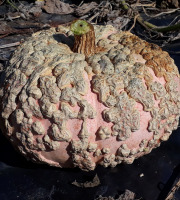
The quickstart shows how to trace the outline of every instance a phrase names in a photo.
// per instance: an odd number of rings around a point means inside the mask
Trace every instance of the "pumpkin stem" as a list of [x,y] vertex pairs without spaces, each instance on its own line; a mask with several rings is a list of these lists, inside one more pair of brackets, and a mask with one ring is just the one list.
[[87,57],[94,54],[96,52],[95,39],[95,34],[93,25],[83,20],[76,20],[71,23],[71,30],[74,34],[75,40],[73,50],[73,52],[75,52],[83,54]]

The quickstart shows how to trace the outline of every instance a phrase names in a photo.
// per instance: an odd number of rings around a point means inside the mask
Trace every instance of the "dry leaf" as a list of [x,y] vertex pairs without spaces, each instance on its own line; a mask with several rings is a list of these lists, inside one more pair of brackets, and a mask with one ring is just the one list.
[[75,12],[78,16],[82,16],[89,12],[90,11],[98,6],[99,5],[95,2],[90,2],[92,3],[86,3],[81,6],[76,8],[75,11]]
[[10,27],[7,23],[8,22],[2,21],[0,23],[0,28],[1,26],[0,31],[0,35],[2,35],[10,33],[13,31],[13,28]]
[[25,19],[29,19],[33,16],[37,17],[41,15],[42,11],[41,7],[43,6],[40,4],[36,4],[36,3],[34,4],[27,4],[29,5],[20,4],[18,7],[19,12],[21,13],[21,17]]
[[75,180],[76,181],[72,182],[72,184],[78,187],[86,188],[95,187],[99,185],[100,185],[100,181],[97,175],[98,174],[96,174],[92,181],[88,181],[84,183],[80,183]]
[[135,193],[134,193],[131,191],[126,189],[125,192],[118,197],[116,198],[110,196],[108,197],[102,197],[101,195],[97,198],[94,200],[139,200],[143,198],[137,199],[135,197]]
[[45,0],[44,3],[43,9],[48,13],[61,14],[69,14],[73,12],[74,12],[74,10],[69,4],[62,2],[58,0]]

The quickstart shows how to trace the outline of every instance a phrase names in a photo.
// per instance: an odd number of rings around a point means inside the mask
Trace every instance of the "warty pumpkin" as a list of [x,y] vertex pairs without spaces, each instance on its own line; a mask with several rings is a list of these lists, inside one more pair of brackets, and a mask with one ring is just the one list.
[[151,44],[128,32],[119,32],[111,26],[94,26],[82,20],[76,20],[69,26],[61,26],[35,33],[20,45],[13,54],[8,66],[1,76],[1,128],[12,143],[23,155],[34,162],[43,163],[58,167],[78,167],[85,171],[94,170],[97,164],[113,167],[122,162],[130,164],[137,158],[145,154],[150,153],[152,149],[159,146],[161,142],[168,139],[173,130],[177,129],[180,115],[180,81],[178,69],[171,57],[157,45]]

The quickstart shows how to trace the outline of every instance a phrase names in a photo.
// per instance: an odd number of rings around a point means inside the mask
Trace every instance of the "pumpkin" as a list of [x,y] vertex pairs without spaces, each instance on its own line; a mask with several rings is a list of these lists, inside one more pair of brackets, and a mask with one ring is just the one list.
[[104,26],[92,25],[82,20],[76,20],[69,26],[61,26],[35,33],[20,45],[13,54],[6,69],[1,76],[1,100],[0,104],[1,112],[1,128],[14,146],[19,151],[26,157],[34,162],[43,163],[58,167],[78,167],[83,170],[94,170],[98,163],[106,167],[114,167],[118,164],[123,163],[131,164],[137,158],[151,152],[152,149],[158,147],[161,142],[168,139],[173,130],[177,129],[180,113],[180,83],[179,72],[172,58],[157,45],[151,44],[128,32],[119,32],[110,25]]

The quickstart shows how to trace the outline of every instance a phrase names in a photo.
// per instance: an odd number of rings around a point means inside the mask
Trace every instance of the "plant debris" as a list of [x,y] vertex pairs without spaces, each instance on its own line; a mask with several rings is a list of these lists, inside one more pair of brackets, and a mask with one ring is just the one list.
[[[108,197],[104,197],[100,196],[94,200],[139,200],[135,198],[136,194],[135,196],[135,193],[131,191],[126,189],[125,192],[118,197],[116,198],[110,196]],[[143,198],[138,199],[140,200],[141,199]]]
[[130,19],[129,18],[125,16],[126,17],[120,17],[120,16],[114,19],[112,18],[111,20],[110,16],[109,14],[108,18],[109,16],[109,21],[106,23],[109,24],[113,26],[117,29],[120,30],[124,28],[130,21]]
[[44,3],[43,9],[48,13],[61,14],[69,14],[74,12],[74,9],[67,3],[61,2],[63,1],[55,0],[45,0]]
[[75,10],[75,14],[78,16],[82,16],[86,14],[91,11],[91,10],[96,8],[98,5],[96,2],[93,2],[89,3],[85,3],[80,6],[78,6]]
[[171,8],[178,8],[180,6],[180,2],[177,0],[157,0],[157,6],[159,6],[161,8],[166,8],[164,9]]
[[75,179],[75,181],[70,184],[72,184],[78,187],[86,188],[90,188],[95,187],[101,184],[99,178],[97,174],[96,174],[92,181],[87,181],[83,183],[77,182]]
[[21,4],[18,6],[18,12],[19,12],[21,17],[27,20],[28,19],[32,18],[33,17],[37,17],[41,15],[42,11],[42,7],[44,3],[43,4],[43,0],[41,4],[39,1],[36,1],[34,5],[33,3],[27,5]]
[[176,191],[180,189],[180,178],[176,183],[175,185],[174,183],[174,185],[168,194],[165,200],[175,200],[174,197],[174,193],[175,195]]

